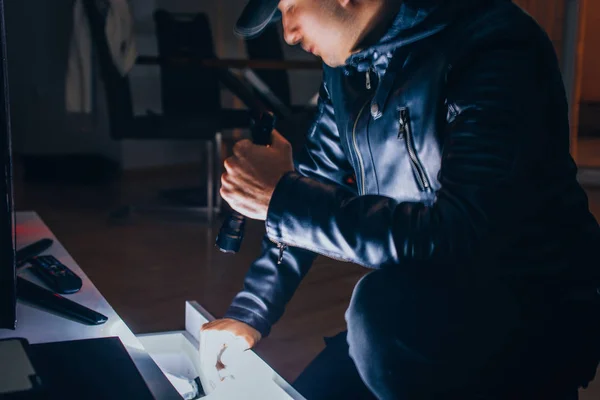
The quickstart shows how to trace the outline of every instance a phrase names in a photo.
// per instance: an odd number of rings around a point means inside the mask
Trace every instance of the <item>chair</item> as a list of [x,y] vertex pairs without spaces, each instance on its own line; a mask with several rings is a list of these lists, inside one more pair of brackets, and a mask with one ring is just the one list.
[[[161,81],[163,113],[159,114],[150,111],[145,115],[134,115],[131,91],[128,76],[121,76],[112,61],[104,30],[107,3],[103,0],[83,0],[90,21],[90,25],[107,99],[110,134],[116,140],[128,139],[139,140],[165,139],[172,140],[202,140],[206,142],[206,177],[205,204],[181,205],[182,199],[196,196],[200,191],[196,189],[181,189],[162,191],[163,197],[179,204],[174,206],[126,206],[111,215],[119,218],[129,216],[132,211],[179,211],[205,216],[209,222],[220,209],[221,201],[218,191],[221,161],[221,132],[226,129],[249,128],[251,120],[250,111],[244,110],[222,109],[220,103],[219,71],[186,65],[161,65]],[[160,57],[177,56],[191,56],[203,58],[216,58],[208,19],[204,14],[186,15],[176,15],[158,9],[153,16],[156,24],[159,52]]]
[[[281,40],[277,25],[272,24],[267,26],[259,36],[251,39],[246,39],[245,42],[248,58],[252,60],[256,59],[261,60],[270,60],[279,61],[284,60],[284,54]],[[286,70],[260,70],[255,73],[273,92],[286,107],[292,107],[291,101],[290,84],[289,76]]]

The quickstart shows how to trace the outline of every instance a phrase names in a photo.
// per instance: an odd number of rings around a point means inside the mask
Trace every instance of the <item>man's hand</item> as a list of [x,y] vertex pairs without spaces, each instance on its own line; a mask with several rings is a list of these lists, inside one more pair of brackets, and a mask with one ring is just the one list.
[[257,330],[242,322],[231,319],[219,319],[203,325],[200,334],[200,358],[205,379],[203,385],[207,384],[210,387],[204,388],[212,392],[227,376],[235,375],[236,365],[241,363],[241,359],[243,352],[255,346],[261,338],[261,334]]
[[294,170],[291,145],[283,136],[274,130],[272,134],[272,142],[270,146],[254,145],[250,140],[243,140],[236,143],[233,149],[234,155],[226,159],[224,163],[226,172],[222,176],[221,196],[234,210],[249,218],[260,220],[265,220],[272,195],[279,180],[285,173]]
[[226,318],[222,319],[218,319],[204,324],[201,328],[201,335],[205,335],[211,331],[216,332],[226,332],[236,337],[236,339],[243,339],[245,342],[245,350],[252,348],[259,342],[262,337],[258,331],[249,325],[240,321],[235,320],[233,319]]

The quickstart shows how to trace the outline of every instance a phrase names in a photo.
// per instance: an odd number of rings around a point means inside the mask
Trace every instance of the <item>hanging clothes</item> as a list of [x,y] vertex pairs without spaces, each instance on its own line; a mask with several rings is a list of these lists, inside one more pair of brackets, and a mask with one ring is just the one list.
[[[94,77],[93,44],[88,17],[82,0],[76,0],[73,9],[73,31],[71,39],[66,77],[66,111],[72,113],[91,113],[93,108],[93,81]],[[106,9],[105,33],[114,65],[123,76],[129,72],[135,63],[137,55],[134,30],[134,24],[128,0],[95,0],[104,2]]]

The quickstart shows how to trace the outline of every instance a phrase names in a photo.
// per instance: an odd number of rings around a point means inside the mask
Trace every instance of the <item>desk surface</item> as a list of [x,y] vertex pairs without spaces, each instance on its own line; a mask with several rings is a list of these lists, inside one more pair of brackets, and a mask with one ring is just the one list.
[[[45,253],[53,255],[77,274],[83,281],[82,289],[78,293],[64,296],[70,299],[107,316],[108,320],[105,324],[97,326],[88,326],[62,317],[19,301],[17,305],[17,330],[0,329],[0,338],[21,337],[26,338],[31,344],[50,342],[114,336],[118,336],[124,344],[155,398],[160,399],[181,399],[177,391],[173,388],[139,341],[98,290],[35,212],[17,212],[17,244],[19,248],[32,243],[43,238],[50,238],[54,239],[54,245]],[[40,285],[46,286],[25,267],[18,271],[19,275]]]

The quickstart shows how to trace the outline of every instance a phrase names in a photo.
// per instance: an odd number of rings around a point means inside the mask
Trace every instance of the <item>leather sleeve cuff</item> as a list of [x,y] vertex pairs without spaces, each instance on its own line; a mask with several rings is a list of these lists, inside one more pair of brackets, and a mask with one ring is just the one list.
[[223,318],[228,318],[243,322],[249,325],[260,332],[263,338],[267,337],[270,333],[271,329],[271,324],[264,318],[257,313],[243,307],[235,306],[230,306]]
[[[328,257],[361,265],[372,268],[380,268],[383,264],[397,263],[397,254],[391,228],[394,210],[397,204],[394,200],[383,196],[357,196],[351,191],[341,186],[322,182],[303,176],[297,172],[289,172],[280,179],[271,199],[265,225],[269,240],[278,244],[302,249]],[[279,246],[282,251],[281,256],[285,251],[285,246]]]
[[[266,220],[265,222],[267,234],[269,239],[278,243],[285,242],[283,234],[282,226],[285,218],[285,214],[289,212],[292,204],[299,201],[294,189],[298,180],[303,176],[297,172],[293,171],[287,173],[281,178],[276,187],[270,202]],[[290,201],[292,197],[294,201]]]

